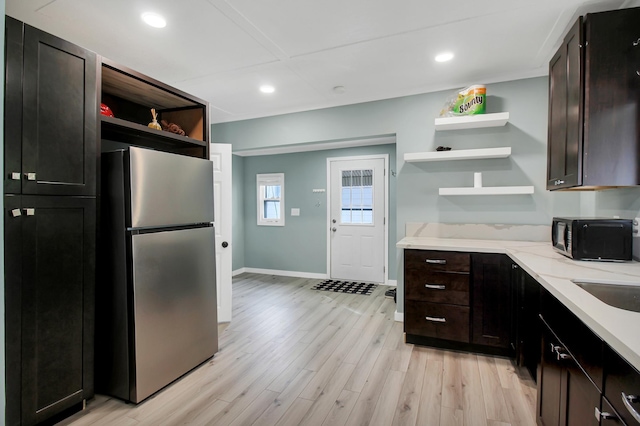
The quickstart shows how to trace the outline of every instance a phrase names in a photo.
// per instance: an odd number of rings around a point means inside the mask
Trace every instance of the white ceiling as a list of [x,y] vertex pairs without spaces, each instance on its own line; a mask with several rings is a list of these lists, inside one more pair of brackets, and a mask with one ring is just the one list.
[[[507,80],[546,75],[549,61],[566,29],[578,15],[587,12],[640,6],[639,0],[241,0],[5,0],[7,14],[208,101],[211,107],[211,122],[225,122],[362,102]],[[139,16],[146,11],[156,11],[167,17],[168,25],[163,29],[154,29],[143,24]],[[445,49],[456,53],[454,61],[437,64],[432,57]],[[266,83],[274,85],[277,91],[269,96],[259,92],[257,87]],[[345,93],[334,92],[334,86],[344,86]]]

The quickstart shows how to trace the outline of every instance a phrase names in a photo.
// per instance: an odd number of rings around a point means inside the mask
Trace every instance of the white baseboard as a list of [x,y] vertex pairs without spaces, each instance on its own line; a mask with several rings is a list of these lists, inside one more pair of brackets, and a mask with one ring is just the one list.
[[388,287],[389,286],[397,287],[397,280],[388,280],[387,283]]
[[242,268],[243,272],[261,274],[270,275],[274,275],[290,277],[294,277],[314,279],[327,279],[329,278],[327,274],[315,273],[311,273],[296,271],[288,271],[267,269],[255,268]]
[[394,316],[394,320],[398,322],[404,322],[404,313],[402,312],[395,311]]
[[243,273],[247,272],[245,267],[232,271],[232,277],[234,277]]

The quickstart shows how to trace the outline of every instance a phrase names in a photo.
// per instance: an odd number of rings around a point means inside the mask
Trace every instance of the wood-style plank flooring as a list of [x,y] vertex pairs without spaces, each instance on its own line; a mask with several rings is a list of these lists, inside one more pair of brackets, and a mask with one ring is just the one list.
[[87,404],[87,409],[59,424],[66,425],[283,425],[482,425],[490,426],[535,425],[535,385],[529,376],[514,365],[509,359],[421,347],[404,343],[403,324],[393,320],[395,305],[392,299],[384,297],[386,286],[378,286],[372,295],[366,296],[309,290],[318,280],[251,274],[242,274],[233,280],[233,320],[229,325],[220,327],[220,351],[216,356],[139,405],[128,404],[99,394]]

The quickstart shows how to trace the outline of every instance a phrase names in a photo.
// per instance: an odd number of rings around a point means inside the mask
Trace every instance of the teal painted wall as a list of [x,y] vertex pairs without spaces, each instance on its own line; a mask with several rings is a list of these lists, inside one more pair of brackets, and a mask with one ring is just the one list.
[[[244,199],[245,267],[324,274],[327,273],[327,193],[313,193],[312,189],[327,189],[326,158],[376,154],[388,154],[390,167],[394,170],[395,158],[395,144],[276,155],[244,157]],[[256,177],[260,173],[285,173],[285,227],[257,226],[257,210]],[[395,203],[396,197],[395,178],[391,177],[389,184],[389,234],[390,260],[389,279],[395,279],[396,252],[395,248],[396,236]],[[294,217],[290,215],[292,208],[300,208],[300,216]]]
[[[0,332],[1,340],[3,343],[5,339],[4,328],[5,327],[4,320],[4,238],[3,242],[0,246]],[[5,362],[4,343],[0,349],[0,420],[4,425],[6,400],[5,377]],[[4,160],[3,156],[4,152],[4,132],[3,128],[4,120],[0,122],[0,144],[3,148],[0,151],[0,174],[4,176]],[[0,45],[4,46],[5,23],[3,19],[0,25],[0,38],[2,42]],[[0,90],[1,98],[4,99],[4,72],[0,80]],[[5,0],[0,0],[0,8],[3,17],[5,13]],[[4,117],[4,101],[0,105],[0,117]],[[4,220],[0,221],[0,233],[4,236]],[[1,56],[0,63],[4,70],[4,55]],[[2,211],[4,211],[4,193],[1,202],[2,206]]]
[[[396,240],[403,238],[405,222],[536,224],[549,224],[553,216],[606,213],[625,217],[639,210],[638,189],[606,191],[602,193],[546,192],[546,153],[548,98],[548,78],[540,77],[487,85],[487,112],[510,112],[510,120],[506,126],[497,128],[435,132],[433,120],[452,91],[437,92],[380,101],[236,122],[216,124],[212,126],[213,141],[232,143],[235,151],[240,150],[391,134],[396,134],[397,206]],[[440,145],[459,149],[512,146],[512,155],[506,159],[472,160],[446,162],[406,163],[402,160],[405,153],[435,150]],[[438,196],[438,187],[473,186],[473,172],[483,172],[483,186],[535,185],[534,195],[445,197]],[[402,251],[396,256],[396,269],[399,288],[398,309],[402,313]]]
[[232,157],[232,250],[232,270],[235,271],[245,267],[245,253],[244,210],[244,200],[243,196],[245,183],[244,178],[244,158],[234,155]]

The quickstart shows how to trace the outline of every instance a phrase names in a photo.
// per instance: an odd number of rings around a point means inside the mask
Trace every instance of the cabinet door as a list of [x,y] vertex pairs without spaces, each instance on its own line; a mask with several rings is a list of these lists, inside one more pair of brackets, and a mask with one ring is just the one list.
[[555,348],[559,346],[558,341],[548,328],[544,327],[542,331],[542,336],[541,345],[542,349],[541,360],[538,372],[537,388],[538,386],[537,409],[538,424],[542,426],[555,426],[565,424],[566,420],[566,390],[567,376],[566,371],[563,367],[558,358]]
[[511,263],[507,256],[499,254],[474,254],[472,256],[473,285],[472,306],[472,343],[505,348],[510,348],[511,292]]
[[548,137],[547,189],[551,190],[576,186],[582,184],[582,133],[583,99],[582,18],[579,18],[550,62],[549,69],[549,114]]
[[541,355],[541,348],[540,344],[541,336],[541,329],[539,317],[540,309],[540,284],[526,272],[522,271],[522,290],[523,294],[522,307],[522,319],[520,323],[522,360],[522,365],[526,367],[534,379],[537,380],[537,370]]
[[542,330],[542,355],[538,378],[538,423],[544,426],[560,425],[575,426],[597,426],[600,420],[595,417],[596,408],[600,408],[600,391],[591,381],[565,346],[545,324]]
[[585,65],[584,154],[583,185],[611,185],[640,185],[640,165],[636,158],[640,141],[640,126],[638,126],[638,112],[640,108],[640,52],[638,24],[640,20],[640,8],[631,8],[587,15],[585,23],[585,43],[586,47]]
[[22,287],[22,232],[23,214],[21,208],[21,197],[17,195],[5,195],[4,200],[4,261],[5,333],[6,405],[5,419],[8,426],[20,425],[21,415],[21,337],[22,333],[21,322]]
[[17,194],[21,193],[22,172],[21,159],[22,135],[22,74],[23,52],[23,23],[7,16],[5,20],[6,24],[5,31],[5,96],[4,119],[4,189],[6,194]]
[[22,295],[21,317],[22,321],[22,359],[21,364],[22,424],[32,424],[46,419],[93,396],[93,336],[95,253],[95,199],[87,198],[22,196]]
[[97,63],[95,54],[25,24],[24,29],[22,145],[22,194],[75,195],[96,195],[97,103]]

